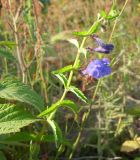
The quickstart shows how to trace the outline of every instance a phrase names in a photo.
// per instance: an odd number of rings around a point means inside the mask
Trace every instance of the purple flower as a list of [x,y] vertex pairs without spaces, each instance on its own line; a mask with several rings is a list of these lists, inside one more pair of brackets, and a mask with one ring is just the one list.
[[82,71],[83,76],[84,75],[88,75],[94,78],[98,79],[108,75],[111,74],[111,67],[109,65],[110,63],[108,59],[106,58],[102,58],[104,59],[96,59],[91,61],[88,65],[86,69]]
[[99,53],[104,53],[108,54],[113,50],[114,46],[113,44],[105,44],[100,38],[99,39],[97,35],[92,35],[92,37],[96,42],[98,45],[98,47],[97,48],[93,48],[89,47],[87,49],[92,52],[92,51],[101,52]]

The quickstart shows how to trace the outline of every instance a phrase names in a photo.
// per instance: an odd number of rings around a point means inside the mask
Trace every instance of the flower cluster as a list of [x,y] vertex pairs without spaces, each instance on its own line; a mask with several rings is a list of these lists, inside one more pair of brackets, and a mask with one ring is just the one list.
[[[111,74],[111,67],[108,65],[110,65],[110,61],[106,58],[102,58],[104,59],[95,59],[91,61],[88,65],[85,70],[82,71],[83,76],[84,75],[88,75],[94,78],[98,79],[108,75]],[[97,48],[93,48],[89,47],[87,48],[89,52],[93,52],[94,51],[96,52],[108,54],[113,50],[114,46],[113,44],[107,44],[102,41],[97,35],[92,35],[92,37],[96,42],[98,46]]]

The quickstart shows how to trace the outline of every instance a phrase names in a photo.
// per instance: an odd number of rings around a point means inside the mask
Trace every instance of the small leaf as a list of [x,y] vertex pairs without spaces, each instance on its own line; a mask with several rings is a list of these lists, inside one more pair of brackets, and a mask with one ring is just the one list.
[[73,101],[69,100],[63,100],[60,105],[63,106],[65,106],[72,110],[76,115],[78,112],[78,107]]
[[114,4],[111,8],[110,12],[109,13],[106,17],[106,19],[113,19],[119,16],[119,14],[116,9],[116,6]]
[[100,13],[101,17],[106,18],[107,15],[103,9]]
[[86,32],[88,31],[80,31],[78,32],[79,31],[72,33],[77,36],[88,36],[91,35]]
[[[54,74],[57,76],[59,76],[60,75],[61,76],[61,72],[62,73],[68,72],[74,70],[78,69],[79,68],[81,64],[80,65],[80,60],[78,60],[78,61],[75,67],[74,67],[71,65],[66,66],[62,68],[52,72]],[[65,75],[62,75],[63,77],[60,77],[61,78],[65,77],[64,76]],[[66,78],[64,78],[65,80],[66,82]],[[57,75],[57,74],[58,74],[59,75]],[[64,81],[64,80],[63,79],[63,81]]]
[[68,72],[72,70],[73,70],[73,66],[71,65],[67,65],[69,66],[66,66],[62,68],[52,72],[54,74],[58,74]]
[[65,75],[61,73],[62,74],[55,74],[55,75],[62,83],[66,88],[67,84],[67,79]]
[[27,103],[34,106],[36,109],[40,111],[43,110],[44,106],[43,98],[41,97],[34,91],[28,86],[15,79],[9,78],[5,78],[5,79],[0,81],[0,97],[3,98],[7,99],[8,100],[17,100],[21,102]]
[[0,46],[6,46],[10,48],[11,50],[16,44],[17,43],[10,41],[0,41]]
[[101,24],[97,21],[98,22],[95,22],[93,26],[89,29],[88,34],[90,34],[90,35],[96,32],[97,32],[98,29],[100,25]]
[[114,9],[112,8],[107,17],[105,18],[108,19],[113,19],[119,16],[118,12]]
[[98,30],[100,24],[97,20],[97,22],[95,22],[93,26],[87,31],[76,32],[72,33],[77,36],[88,36],[94,33]]
[[119,16],[118,12],[117,11],[114,6],[113,6],[108,14],[108,16],[104,10],[103,9],[100,13],[101,17],[104,17],[102,18],[106,19],[110,20],[115,18]]
[[86,103],[88,103],[88,99],[87,98],[82,91],[77,88],[74,86],[70,86],[69,91],[73,92],[76,96]]
[[68,39],[68,41],[74,45],[78,48],[79,48],[79,44],[77,40],[75,39]]
[[39,114],[38,117],[46,116],[50,114],[57,109],[60,105],[60,101],[57,102],[48,108],[44,111]]
[[54,120],[47,119],[47,121],[51,127],[53,131],[55,139],[56,146],[57,146],[59,141],[62,141],[62,134],[61,130],[58,125]]
[[62,100],[64,101],[59,101],[54,104],[50,107],[48,108],[44,111],[39,114],[38,117],[46,116],[49,115],[60,107],[63,106],[65,106],[71,109],[75,114],[78,113],[78,108],[76,104],[72,101],[70,100]]
[[39,121],[33,117],[30,113],[25,111],[20,107],[20,108],[14,105],[8,104],[0,104],[0,134],[5,134],[15,132],[19,132],[21,128],[37,121]]

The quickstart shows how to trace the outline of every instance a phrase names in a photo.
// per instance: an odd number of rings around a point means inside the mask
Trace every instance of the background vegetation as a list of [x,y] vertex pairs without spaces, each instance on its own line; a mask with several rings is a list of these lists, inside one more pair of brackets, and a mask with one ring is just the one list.
[[[124,1],[118,0],[1,0],[0,7],[0,93],[0,160],[65,160],[69,159],[80,160],[88,160],[92,159],[99,160],[140,160],[140,94],[140,78],[139,74],[140,54],[140,0],[128,0]],[[100,58],[103,56],[97,53],[89,54],[85,48],[89,46],[95,46],[95,42],[86,34],[91,34],[95,33],[106,42],[112,42],[115,47],[112,53],[104,56],[111,60],[112,71],[111,75],[100,80],[89,80],[82,76],[78,71],[85,68],[90,60],[96,57]],[[78,43],[82,45],[79,50]],[[88,31],[86,32],[77,32],[79,31]],[[79,53],[79,57],[76,58]]]

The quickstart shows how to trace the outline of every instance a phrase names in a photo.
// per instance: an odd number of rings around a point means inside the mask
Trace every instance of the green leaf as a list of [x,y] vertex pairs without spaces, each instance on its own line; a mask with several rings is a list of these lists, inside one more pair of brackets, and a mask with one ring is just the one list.
[[106,19],[113,19],[119,16],[118,12],[114,9],[111,9],[111,10],[108,15],[107,17],[106,15]]
[[55,139],[56,147],[58,143],[60,141],[62,141],[62,134],[61,130],[58,125],[54,120],[47,119],[47,121],[51,127],[52,128]]
[[115,8],[117,7],[113,6],[112,7],[109,13],[108,12],[108,16],[104,10],[103,9],[100,13],[101,17],[103,17],[105,19],[110,20],[115,18],[119,16],[119,15],[116,9]]
[[0,46],[6,46],[11,49],[16,45],[16,43],[11,41],[0,41]]
[[60,107],[63,106],[65,106],[72,110],[76,115],[78,112],[78,107],[77,106],[73,101],[69,100],[62,100],[64,101],[59,101],[54,104],[48,108],[44,111],[39,114],[38,117],[46,116],[49,115]]
[[73,70],[73,66],[71,65],[67,65],[69,66],[66,66],[62,68],[52,72],[54,74],[58,74],[68,72],[72,70]]
[[82,91],[77,88],[74,86],[70,86],[69,91],[73,92],[77,97],[83,101],[83,102],[88,103],[88,99],[87,98]]
[[20,142],[24,142],[32,141],[36,141],[40,140],[36,137],[38,136],[32,133],[26,132],[18,132],[16,133],[11,135],[5,138],[4,141],[11,142],[15,142],[13,141]]
[[78,31],[80,32],[77,31],[73,33],[74,35],[79,36],[86,36],[91,35],[86,32],[88,31]]
[[2,81],[1,79],[0,84],[0,97],[3,98],[7,99],[8,100],[18,100],[18,101],[27,103],[34,106],[38,111],[42,111],[44,107],[44,105],[43,98],[39,96],[39,95],[28,86],[15,79],[7,78],[6,78]]
[[103,9],[100,13],[101,17],[106,18],[107,15]]
[[65,75],[61,75],[62,74],[61,73],[69,72],[69,71],[78,69],[80,66],[81,64],[79,59],[78,61],[75,67],[74,67],[71,65],[66,66],[62,68],[52,72],[54,74],[57,76],[59,76],[59,75],[56,74],[60,74],[60,75],[60,76],[62,76],[64,77],[64,78],[65,80],[62,81],[67,81],[66,78],[64,76]]
[[[8,143],[16,141],[17,142],[26,142],[30,141],[43,142],[54,142],[55,140],[55,139],[54,135],[48,134],[50,135],[42,135],[26,132],[19,132],[15,133],[13,136],[13,134],[7,137],[5,137],[7,138],[2,141],[6,142],[10,142]],[[70,147],[71,146],[69,141],[63,137],[62,136],[62,140],[60,140],[58,139],[59,142],[66,145]]]
[[60,102],[59,101],[57,102],[48,108],[44,111],[39,114],[38,117],[46,116],[50,114],[54,111],[60,106]]
[[12,54],[12,53],[4,49],[0,49],[0,56],[3,57],[4,57],[11,60],[15,60],[15,58]]
[[72,33],[77,36],[88,36],[96,32],[98,29],[100,25],[100,23],[98,21],[96,22],[95,23],[90,29],[91,30],[86,31],[76,32]]
[[61,106],[66,106],[67,107],[75,113],[73,114],[77,114],[78,112],[78,107],[73,101],[69,100],[64,100],[61,102]]
[[55,75],[62,83],[66,88],[67,84],[67,79],[65,75],[61,73],[62,74],[55,74]]
[[98,29],[100,25],[100,23],[98,21],[94,23],[94,24],[90,29],[87,34],[91,34],[90,35],[96,32],[97,32]]
[[20,142],[24,142],[32,141],[36,141],[40,142],[38,141],[45,142],[53,142],[54,140],[54,135],[41,135],[37,134],[37,135],[33,133],[25,132],[18,132],[13,135],[11,135],[5,138],[4,141],[7,142],[5,141],[10,142],[15,142],[13,141]]
[[30,113],[25,111],[21,108],[14,105],[8,104],[0,104],[0,134],[5,134],[15,132],[19,132],[21,128],[37,121],[38,120],[34,118]]
[[129,107],[125,108],[125,113],[129,114],[130,115],[136,116],[140,116],[140,106],[134,106],[132,107],[131,107],[127,108]]

